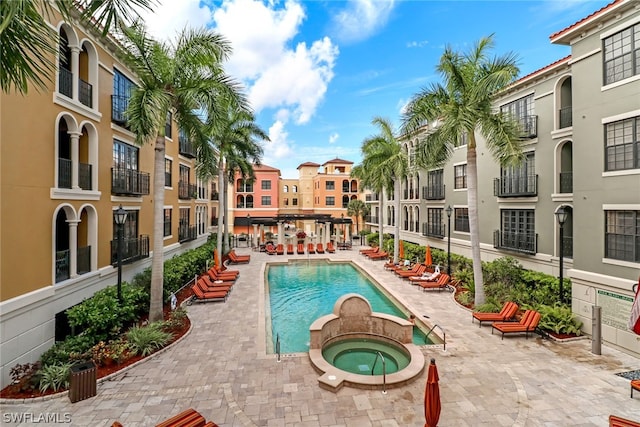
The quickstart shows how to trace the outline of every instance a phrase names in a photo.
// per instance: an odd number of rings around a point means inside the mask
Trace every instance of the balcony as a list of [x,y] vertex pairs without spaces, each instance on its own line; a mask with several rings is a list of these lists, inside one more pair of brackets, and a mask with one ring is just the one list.
[[58,188],[72,189],[72,162],[70,159],[58,158]]
[[445,225],[441,223],[422,223],[422,235],[425,236],[439,238],[444,238],[445,234]]
[[210,200],[214,201],[218,201],[219,199],[219,193],[217,192],[211,192],[211,195]]
[[150,174],[131,169],[124,169],[112,168],[112,194],[130,196],[134,196],[149,195],[150,185]]
[[445,200],[445,185],[441,184],[440,185],[422,186],[422,198],[426,200]]
[[367,215],[366,217],[365,215],[365,222],[368,223],[378,224],[379,222],[379,218],[376,216]]
[[571,236],[563,236],[562,245],[563,255],[564,257],[573,258],[573,237]]
[[91,246],[87,246],[85,247],[81,247],[77,249],[77,271],[78,275],[87,273],[91,271]]
[[404,189],[403,192],[403,200],[405,200],[409,198],[409,191],[408,189]]
[[78,184],[81,189],[86,190],[92,190],[92,164],[79,163],[78,168],[79,166]]
[[519,120],[521,127],[521,139],[532,139],[537,137],[537,118],[536,114],[531,116],[527,116],[519,118]]
[[573,173],[571,172],[560,172],[560,193],[573,193]]
[[568,107],[564,107],[559,110],[559,128],[561,129],[572,126],[572,106],[566,106]]
[[188,182],[183,181],[179,181],[178,198],[184,200],[191,199],[195,199],[197,196],[197,186]]
[[365,197],[365,201],[367,202],[380,201],[379,194],[375,193],[377,194],[367,194]]
[[112,122],[124,127],[126,127],[126,118],[125,113],[128,107],[129,100],[129,96],[111,95],[112,103],[112,111],[111,109],[112,117]]
[[181,224],[179,227],[179,234],[178,238],[180,243],[191,241],[196,239],[197,235],[197,229],[195,225],[191,225]]
[[[142,235],[136,238],[124,238],[122,244],[122,264],[129,264],[141,259],[148,258],[149,256],[149,235]],[[117,258],[118,240],[111,240],[111,261],[114,266],[117,262]]]
[[499,249],[528,254],[537,254],[537,239],[538,235],[534,233],[504,232],[499,230],[494,230],[494,248]]
[[72,98],[72,89],[73,73],[69,70],[60,66],[58,76],[58,92],[63,95],[67,96],[68,98]]
[[70,278],[70,262],[69,264],[70,256],[70,252],[67,248],[67,250],[56,251],[55,272],[55,279],[56,283],[66,280]]
[[526,176],[508,176],[504,178],[498,178],[494,179],[494,195],[498,197],[529,197],[537,195],[537,183],[538,175],[528,175]]
[[93,108],[92,101],[93,96],[92,93],[92,85],[82,79],[78,79],[79,85],[78,89],[79,91],[78,96],[81,103],[89,108]]
[[180,132],[179,137],[179,154],[191,158],[196,158],[196,152],[192,144],[182,132]]

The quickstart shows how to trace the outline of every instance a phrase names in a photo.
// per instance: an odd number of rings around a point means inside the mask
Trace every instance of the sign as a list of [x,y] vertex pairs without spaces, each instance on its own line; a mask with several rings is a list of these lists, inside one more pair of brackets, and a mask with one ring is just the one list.
[[628,330],[627,326],[633,302],[633,298],[632,297],[598,289],[597,294],[597,303],[602,309],[602,324],[623,330]]

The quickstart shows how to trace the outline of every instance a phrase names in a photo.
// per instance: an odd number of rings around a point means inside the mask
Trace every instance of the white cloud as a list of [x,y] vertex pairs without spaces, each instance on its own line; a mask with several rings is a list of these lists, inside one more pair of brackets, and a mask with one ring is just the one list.
[[268,165],[274,163],[278,163],[279,160],[289,157],[293,154],[293,144],[288,139],[288,134],[285,129],[283,121],[276,120],[272,126],[270,127],[268,132],[270,140],[264,147],[264,159],[263,163]]
[[333,29],[340,41],[347,43],[357,42],[363,40],[376,33],[379,29],[385,25],[394,6],[396,0],[349,0],[344,10],[333,16]]
[[429,44],[428,40],[423,40],[421,41],[411,41],[407,43],[407,47],[410,48],[421,48]]
[[333,144],[334,143],[338,140],[340,136],[339,134],[334,132],[329,137],[329,144]]
[[200,0],[161,0],[161,4],[155,7],[153,12],[145,11],[141,12],[141,16],[144,20],[150,35],[159,40],[176,40],[176,34],[181,32],[185,27],[197,28],[204,27],[211,23],[212,10],[206,5],[200,5]]

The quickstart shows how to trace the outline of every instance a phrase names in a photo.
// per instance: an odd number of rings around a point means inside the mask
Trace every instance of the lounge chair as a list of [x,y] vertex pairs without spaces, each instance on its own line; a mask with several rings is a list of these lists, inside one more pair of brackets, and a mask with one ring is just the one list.
[[309,254],[315,254],[314,244],[312,243],[308,243],[307,246],[307,250]]
[[632,380],[630,384],[631,388],[631,398],[633,398],[633,390],[640,391],[640,379],[635,379],[637,380]]
[[208,270],[206,274],[210,277],[211,280],[235,281],[237,278],[237,274],[231,273],[220,272],[216,270],[212,268]]
[[305,252],[304,248],[304,244],[302,243],[298,243],[297,248],[297,254],[304,254]]
[[208,276],[204,276],[196,281],[196,285],[204,292],[222,292],[222,291],[230,293],[233,286],[233,282],[211,281]]
[[197,411],[192,408],[190,408],[156,425],[156,427],[219,427],[215,423],[211,421],[207,422],[205,418]]
[[222,301],[226,302],[228,295],[228,291],[215,291],[205,292],[196,284],[191,288],[195,296],[187,303],[190,304],[194,301],[199,302]]
[[535,331],[539,323],[541,317],[540,313],[534,310],[526,310],[519,322],[496,322],[492,323],[492,335],[494,329],[499,330],[502,334],[502,340],[506,333],[525,333],[526,338],[528,339],[528,333]]
[[324,247],[322,243],[318,243],[316,246],[316,252],[319,254],[324,254],[325,252]]
[[389,254],[385,251],[379,251],[379,252],[372,254],[368,254],[367,257],[372,260],[383,260],[389,258]]
[[276,249],[276,254],[279,255],[284,255],[284,245],[282,244],[277,244]]
[[335,253],[335,248],[332,242],[331,241],[327,243],[326,252],[331,253]]
[[380,247],[374,247],[376,248],[367,249],[363,249],[358,252],[361,254],[367,256],[370,254],[374,254],[379,252],[380,251]]
[[480,326],[482,326],[482,322],[505,322],[513,319],[518,310],[519,306],[515,302],[507,301],[503,306],[499,313],[472,312],[472,324],[475,318],[479,321]]
[[612,415],[610,415],[609,418],[609,427],[640,427],[640,423],[632,420],[627,419]]
[[287,255],[293,255],[294,253],[294,248],[293,244],[287,244]]
[[423,291],[432,290],[436,290],[441,291],[445,289],[454,289],[449,287],[450,276],[445,273],[439,275],[436,281],[420,281],[416,283]]
[[394,269],[393,272],[398,276],[404,278],[408,278],[416,276],[420,276],[426,272],[426,265],[422,264],[415,264],[412,268],[408,270],[398,269]]
[[228,253],[229,260],[232,264],[249,263],[250,261],[250,255],[246,255],[240,256],[242,255],[237,255],[234,250],[233,250]]

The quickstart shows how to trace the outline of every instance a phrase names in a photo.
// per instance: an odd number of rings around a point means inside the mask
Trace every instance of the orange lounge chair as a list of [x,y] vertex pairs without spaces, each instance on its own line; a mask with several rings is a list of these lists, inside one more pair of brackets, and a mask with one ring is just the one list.
[[609,427],[640,427],[640,422],[638,422],[631,420],[619,417],[614,415],[610,415],[609,418]]
[[635,379],[637,380],[631,380],[630,384],[631,388],[631,398],[633,398],[633,390],[640,391],[640,379]]
[[525,333],[526,338],[528,339],[528,333],[535,331],[539,323],[541,316],[539,312],[532,310],[526,310],[519,322],[494,322],[492,325],[492,335],[495,328],[502,333],[502,339],[504,338],[504,334],[509,333]]
[[304,248],[304,244],[302,243],[298,243],[297,248],[297,254],[303,254],[305,253]]
[[335,253],[335,248],[332,242],[331,241],[327,243],[326,252],[331,253]]
[[380,251],[380,247],[374,247],[376,248],[364,249],[360,250],[359,253],[366,256],[370,254],[374,254],[379,252]]
[[409,277],[419,276],[426,272],[426,265],[422,264],[415,264],[410,270],[394,269],[393,271],[397,276],[405,278],[411,278]]
[[440,274],[436,281],[418,281],[417,284],[423,291],[436,289],[440,291],[444,289],[449,289],[450,276],[446,274]]
[[208,275],[211,280],[235,281],[237,278],[237,274],[229,273],[228,274],[219,272],[212,268],[208,270],[206,274]]
[[307,250],[309,254],[315,254],[314,244],[312,243],[308,243],[307,246]]
[[226,302],[228,295],[228,291],[217,291],[213,292],[211,291],[205,292],[196,284],[191,287],[194,294],[194,296],[189,302],[190,305],[193,301],[199,302],[220,301]]
[[208,279],[208,276],[204,276],[198,280],[197,279],[196,285],[204,292],[220,292],[224,291],[228,293],[231,292],[232,286],[233,288],[233,283],[227,282],[219,282],[217,283]]
[[282,244],[277,244],[276,249],[276,254],[279,255],[284,255],[284,245]]
[[389,254],[385,251],[379,251],[379,252],[372,254],[368,254],[366,255],[369,259],[374,260],[383,260],[388,258],[389,256]]
[[245,263],[249,263],[250,261],[250,255],[245,255],[241,256],[236,254],[234,250],[233,250],[229,252],[228,256],[231,263],[236,264]]
[[476,312],[472,312],[472,324],[475,318],[479,321],[480,326],[482,326],[482,322],[505,322],[513,319],[518,310],[519,306],[515,302],[507,301],[503,306],[500,312],[498,313]]
[[293,244],[287,244],[287,254],[289,255],[293,255],[294,253],[294,248]]
[[318,243],[316,246],[316,252],[319,254],[324,254],[325,252],[324,247],[322,243]]

